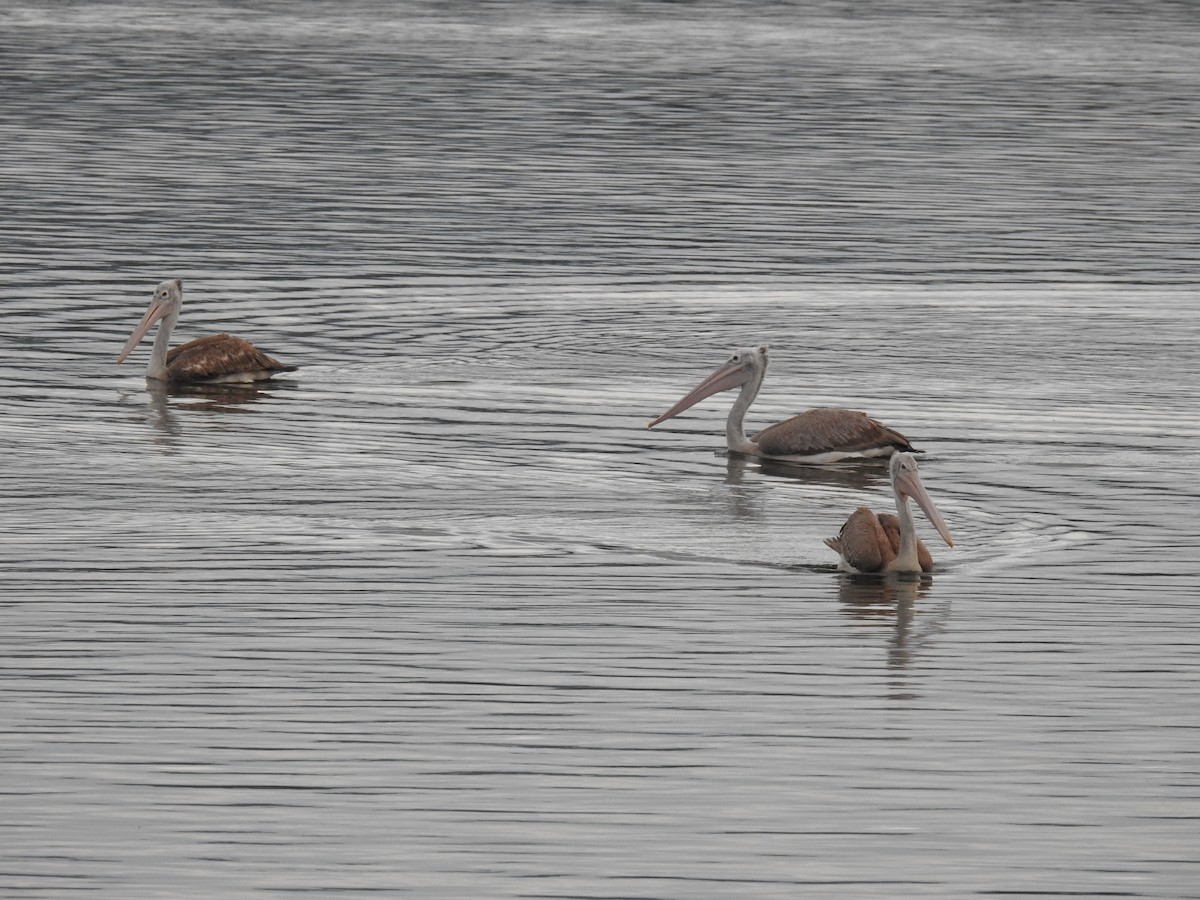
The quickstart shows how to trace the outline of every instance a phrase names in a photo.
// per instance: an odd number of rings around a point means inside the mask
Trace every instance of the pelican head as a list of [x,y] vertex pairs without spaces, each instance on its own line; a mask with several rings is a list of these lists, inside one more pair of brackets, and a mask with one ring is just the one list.
[[890,476],[898,507],[902,508],[909,498],[915,500],[948,546],[954,547],[954,543],[944,521],[922,483],[914,456],[907,452],[894,452],[891,456],[889,464]]
[[156,288],[148,310],[121,351],[117,359],[118,364],[122,363],[129,354],[145,336],[153,325],[163,319],[167,319],[173,324],[174,319],[178,317],[182,304],[182,282],[179,278],[161,282]]
[[760,385],[767,369],[769,345],[763,344],[756,347],[742,348],[735,350],[727,362],[722,365],[668,410],[647,425],[651,428],[677,415],[711,395],[748,384]]

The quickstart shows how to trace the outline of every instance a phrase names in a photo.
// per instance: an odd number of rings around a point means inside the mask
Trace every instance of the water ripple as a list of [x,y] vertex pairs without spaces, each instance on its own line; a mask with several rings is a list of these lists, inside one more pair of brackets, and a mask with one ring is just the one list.
[[[1194,385],[1197,184],[1195,23],[1178,3],[1080,10],[1073,4],[855,8],[710,2],[597,10],[551,4],[271,3],[243,7],[114,4],[0,9],[3,356],[0,360],[0,615],[0,712],[5,720],[0,894],[246,897],[299,892],[433,896],[958,897],[974,894],[1189,896],[1196,881],[1196,489],[1200,428]],[[957,539],[929,578],[843,576],[823,542],[857,505],[892,506],[883,466],[785,467],[725,455],[726,394],[650,432],[644,425],[740,346],[770,342],[773,361],[751,427],[823,404],[866,409],[923,448],[922,474]],[[186,282],[179,340],[226,329],[301,367],[290,378],[248,389],[152,389],[144,383],[145,346],[119,369],[113,361],[160,279]]]

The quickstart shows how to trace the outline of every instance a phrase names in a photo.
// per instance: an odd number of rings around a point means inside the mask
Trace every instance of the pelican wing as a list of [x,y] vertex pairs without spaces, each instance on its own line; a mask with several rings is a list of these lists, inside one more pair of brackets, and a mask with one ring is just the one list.
[[871,418],[863,412],[836,408],[816,408],[771,426],[758,433],[753,439],[762,453],[772,456],[806,456],[838,451],[848,453],[857,453],[889,447],[914,452],[912,447],[903,435]]
[[877,572],[882,570],[896,555],[875,513],[867,507],[859,507],[846,521],[837,537],[825,539],[825,543],[842,557],[849,566],[860,572]]
[[[893,550],[893,555],[898,555],[901,541],[899,519],[894,514],[880,513],[877,517],[881,527]],[[916,542],[918,561],[923,572],[931,572],[934,564],[931,553],[923,542],[918,537]]]
[[166,362],[169,376],[172,381],[202,381],[242,374],[250,376],[267,377],[276,372],[293,370],[297,367],[283,364],[259,350],[250,342],[225,334],[218,334],[195,339],[168,351]]

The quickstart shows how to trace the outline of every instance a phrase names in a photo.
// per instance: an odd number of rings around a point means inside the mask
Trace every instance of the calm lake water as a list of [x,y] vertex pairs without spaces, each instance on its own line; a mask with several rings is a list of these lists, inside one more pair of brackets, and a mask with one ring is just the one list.
[[[1195,382],[1200,321],[1200,19],[1188,3],[565,3],[9,3],[0,8],[0,448],[0,894],[7,898],[340,896],[596,898],[1200,897],[1200,401]],[[777,468],[723,454],[724,394],[649,432],[644,426],[740,346],[767,342],[773,359],[751,426],[824,404],[865,409],[922,447],[921,471],[958,544],[949,550],[917,516],[940,566],[924,580],[848,577],[822,543],[858,505],[892,506],[883,464]],[[143,378],[149,345],[113,365],[159,280],[182,277],[186,301],[176,340],[227,329],[301,369],[260,390],[161,390]]]

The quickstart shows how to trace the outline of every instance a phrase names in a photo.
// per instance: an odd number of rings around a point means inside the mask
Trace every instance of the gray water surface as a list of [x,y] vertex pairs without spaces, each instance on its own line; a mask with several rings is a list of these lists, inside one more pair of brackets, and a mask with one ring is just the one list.
[[[894,4],[433,5],[311,2],[304,4],[9,5],[0,11],[0,202],[0,432],[0,893],[7,897],[335,896],[672,898],[729,897],[1200,896],[1200,631],[1197,621],[1200,269],[1195,243],[1200,25],[1185,4],[957,4],[921,10]],[[780,468],[723,454],[724,394],[649,432],[644,426],[740,346],[767,342],[772,361],[752,427],[822,404],[865,409],[923,448],[921,471],[957,542],[950,550],[917,518],[939,564],[932,578],[882,580],[841,575],[823,542],[856,506],[893,503],[880,463]],[[228,329],[300,369],[260,389],[161,389],[145,382],[146,345],[119,368],[113,360],[162,278],[185,280],[179,340]]]

